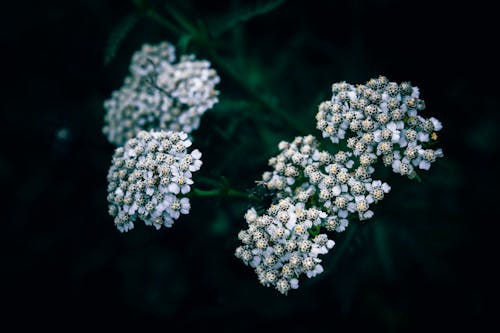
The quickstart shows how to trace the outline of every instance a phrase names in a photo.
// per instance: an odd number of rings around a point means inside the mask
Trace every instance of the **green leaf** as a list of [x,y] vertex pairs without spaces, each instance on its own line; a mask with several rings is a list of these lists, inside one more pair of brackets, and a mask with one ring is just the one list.
[[114,59],[119,48],[125,38],[132,29],[135,26],[139,19],[137,15],[133,13],[131,13],[120,20],[115,26],[112,30],[108,38],[107,45],[105,51],[105,55],[104,64],[107,65]]
[[179,39],[177,43],[177,47],[179,54],[185,54],[187,53],[187,49],[192,39],[192,36],[187,34],[186,35],[182,35]]
[[315,225],[313,226],[307,230],[312,239],[313,238],[320,234],[321,228],[321,226],[319,225]]
[[374,229],[375,246],[380,260],[383,268],[388,278],[392,279],[393,275],[393,264],[390,251],[389,242],[388,231],[382,221],[378,221]]
[[212,36],[217,37],[239,24],[249,20],[257,16],[265,14],[271,11],[284,4],[285,0],[270,0],[268,1],[261,1],[254,4],[248,5],[237,9],[219,18],[211,20],[208,25]]
[[169,13],[177,22],[181,26],[188,32],[193,36],[197,36],[201,34],[200,33],[196,27],[195,24],[192,23],[178,11],[171,6],[165,6],[166,9]]

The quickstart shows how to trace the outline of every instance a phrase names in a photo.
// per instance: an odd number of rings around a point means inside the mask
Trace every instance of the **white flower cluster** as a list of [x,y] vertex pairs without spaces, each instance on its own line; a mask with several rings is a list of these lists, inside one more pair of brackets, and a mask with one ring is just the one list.
[[210,63],[205,60],[196,60],[194,56],[182,56],[179,62],[175,63],[175,47],[166,42],[155,45],[145,44],[140,51],[134,53],[130,67],[130,75],[125,78],[124,85],[118,90],[112,93],[112,97],[104,102],[106,112],[103,132],[111,143],[119,147],[142,130],[158,130],[163,129],[175,131],[182,131],[188,134],[199,127],[201,116],[218,101],[218,93],[214,86],[221,81],[215,70],[210,67]]
[[190,191],[192,172],[199,170],[202,164],[200,151],[196,149],[187,154],[187,149],[192,144],[186,133],[167,131],[140,131],[136,137],[127,141],[123,147],[118,147],[113,156],[112,165],[108,173],[108,191],[109,213],[115,217],[115,224],[122,233],[134,228],[134,222],[138,219],[143,220],[146,225],[151,225],[158,229],[162,226],[171,227],[180,214],[188,214],[190,209],[189,199],[183,196]]
[[236,256],[254,267],[261,283],[266,286],[274,285],[280,292],[285,293],[291,288],[298,288],[298,277],[304,272],[310,279],[323,271],[317,254],[326,254],[335,243],[324,234],[318,234],[322,227],[329,231],[343,232],[347,226],[349,218],[352,213],[362,221],[373,217],[370,205],[383,199],[385,194],[390,191],[390,186],[378,180],[372,180],[371,176],[373,169],[370,162],[377,156],[367,155],[362,158],[355,156],[350,152],[340,151],[333,155],[318,149],[319,144],[313,136],[296,137],[291,143],[283,141],[279,145],[280,153],[268,161],[273,170],[264,173],[260,183],[276,193],[279,203],[270,207],[264,215],[258,216],[254,208],[248,210],[245,216],[249,229],[240,232],[239,238],[244,245],[236,249]]
[[254,268],[261,284],[275,287],[279,292],[286,294],[290,288],[297,289],[299,284],[298,277],[302,274],[312,277],[324,271],[318,255],[327,253],[335,244],[333,240],[328,239],[327,234],[318,234],[312,238],[309,232],[310,228],[323,224],[327,214],[315,208],[306,208],[304,203],[295,201],[289,198],[285,198],[269,208],[266,214],[258,215],[255,209],[249,209],[245,215],[249,229],[240,231],[238,237],[244,244],[236,249],[235,255],[245,263]]
[[353,213],[361,220],[366,220],[373,216],[370,205],[383,199],[385,194],[391,190],[388,184],[371,178],[374,169],[371,165],[372,161],[376,156],[372,154],[364,154],[359,157],[348,151],[340,151],[333,155],[325,151],[318,150],[319,143],[312,135],[304,137],[297,137],[290,143],[282,141],[279,145],[280,153],[268,161],[273,170],[264,173],[262,182],[268,189],[277,191],[277,196],[281,198],[288,197],[312,207],[318,207],[327,213],[328,217],[323,225],[327,230],[340,232],[344,231],[348,224],[348,216]]
[[387,183],[372,179],[375,164],[381,156],[384,166],[391,166],[394,172],[412,178],[416,176],[415,167],[427,170],[436,159],[443,156],[442,150],[429,148],[437,142],[437,133],[442,127],[441,123],[433,117],[426,119],[417,114],[425,108],[424,100],[419,99],[419,89],[406,82],[398,84],[381,75],[378,79],[371,79],[364,85],[354,86],[344,82],[332,84],[333,98],[321,103],[316,117],[317,127],[323,135],[341,148],[335,154],[319,150],[319,142],[311,135],[296,138],[291,142],[279,142],[279,154],[268,161],[273,170],[265,172],[260,183],[274,194],[279,203],[271,206],[265,214],[259,216],[253,207],[245,216],[249,228],[240,232],[239,238],[244,245],[237,248],[235,256],[254,267],[261,283],[267,286],[273,285],[285,295],[290,288],[298,288],[298,278],[303,273],[312,278],[323,271],[317,255],[326,253],[335,244],[320,230],[343,232],[353,218],[364,220],[372,218],[374,214],[370,207],[374,203],[381,201],[391,188]]
[[316,117],[317,121],[317,128],[322,131],[323,137],[329,138],[334,144],[344,140],[354,155],[361,158],[368,155],[376,157],[371,162],[376,161],[380,155],[385,166],[392,166],[393,172],[413,178],[415,174],[415,167],[427,170],[436,159],[443,156],[442,150],[429,148],[437,139],[437,133],[442,127],[441,123],[433,117],[426,119],[418,115],[418,111],[425,109],[425,102],[419,98],[419,89],[406,82],[399,84],[390,81],[383,75],[376,79],[371,79],[364,85],[354,86],[344,82],[332,84],[332,90],[333,94],[332,99],[321,103]]

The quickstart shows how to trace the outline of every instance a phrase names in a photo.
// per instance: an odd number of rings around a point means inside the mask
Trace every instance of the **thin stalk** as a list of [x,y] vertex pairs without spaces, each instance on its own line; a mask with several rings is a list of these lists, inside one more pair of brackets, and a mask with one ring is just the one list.
[[242,76],[236,74],[233,69],[229,67],[227,63],[218,56],[213,50],[209,50],[212,61],[225,73],[229,76],[248,94],[258,102],[261,106],[282,119],[289,126],[297,131],[301,134],[305,135],[307,132],[300,122],[297,121],[282,110],[271,104],[258,92],[249,85],[246,80],[242,79]]
[[225,190],[221,189],[203,190],[195,188],[193,188],[189,194],[188,196],[191,197],[220,197],[218,196],[227,197],[232,197],[249,199],[249,195],[247,193],[232,189]]

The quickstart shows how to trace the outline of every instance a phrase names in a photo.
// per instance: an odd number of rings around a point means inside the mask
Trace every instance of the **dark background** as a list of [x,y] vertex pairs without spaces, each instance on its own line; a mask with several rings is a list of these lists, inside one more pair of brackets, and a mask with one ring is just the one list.
[[[499,113],[495,18],[492,9],[477,1],[462,5],[456,2],[382,1],[291,1],[266,14],[236,26],[218,39],[217,49],[235,73],[314,133],[316,106],[331,96],[330,85],[334,82],[362,83],[383,73],[392,81],[410,81],[418,87],[428,107],[422,115],[438,117],[444,125],[439,141],[446,155],[422,176],[422,183],[387,174],[393,190],[376,208],[373,221],[353,227],[352,233],[335,235],[337,245],[324,260],[326,271],[314,280],[301,280],[301,287],[284,297],[274,290],[260,286],[252,270],[233,256],[239,230],[244,227],[243,213],[250,203],[240,199],[193,198],[191,213],[177,221],[172,229],[156,231],[140,223],[128,234],[119,234],[107,213],[106,176],[114,149],[101,133],[104,113],[102,102],[122,84],[132,53],[144,43],[165,40],[177,43],[179,36],[147,19],[141,19],[124,40],[110,65],[103,66],[108,37],[118,22],[136,8],[130,1],[94,1],[17,2],[4,8],[1,23],[4,94],[2,99],[0,173],[2,196],[0,241],[3,318],[19,324],[79,325],[111,324],[116,328],[156,324],[165,329],[198,327],[222,330],[262,330],[271,326],[292,332],[321,326],[333,330],[369,329],[387,331],[470,328],[480,331],[489,322],[494,296],[493,268],[497,265],[496,232],[498,196],[496,155],[499,141],[498,129]],[[259,179],[280,140],[291,140],[299,133],[260,109],[237,83],[214,65],[221,75],[221,102],[204,116],[200,129],[194,133],[194,145],[204,153],[201,177],[226,177],[234,188],[251,189],[255,180]],[[235,1],[176,1],[168,3],[191,20],[207,22],[249,5]],[[210,59],[204,50],[192,43],[187,49]],[[152,3],[166,18],[170,17],[160,1]],[[244,99],[246,106],[230,104]]]

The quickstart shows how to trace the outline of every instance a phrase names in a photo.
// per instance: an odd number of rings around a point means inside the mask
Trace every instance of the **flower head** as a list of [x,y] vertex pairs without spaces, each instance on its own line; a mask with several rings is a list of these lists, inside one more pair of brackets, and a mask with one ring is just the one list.
[[238,237],[244,244],[236,249],[235,255],[247,264],[253,267],[261,284],[274,287],[280,292],[285,294],[291,289],[297,289],[299,285],[299,277],[303,274],[310,278],[324,272],[319,255],[328,253],[335,243],[325,233],[312,237],[309,230],[316,222],[320,224],[327,217],[325,213],[315,209],[306,209],[303,203],[297,202],[289,198],[281,200],[267,210],[266,214],[258,215],[254,208],[249,209],[245,215],[248,226],[247,230],[240,231]]
[[112,94],[111,98],[103,102],[106,110],[104,132],[110,142],[119,147],[142,130],[157,130],[164,129],[176,131],[182,131],[188,134],[199,127],[201,116],[218,101],[218,93],[214,86],[221,81],[215,70],[210,68],[210,63],[205,60],[196,60],[194,55],[182,56],[179,62],[175,64],[175,47],[166,42],[155,45],[145,44],[140,51],[134,53],[130,67],[130,75],[126,77],[123,86]]
[[372,164],[381,156],[385,165],[391,165],[394,172],[411,177],[415,177],[415,168],[428,170],[436,158],[444,156],[441,149],[431,149],[437,138],[436,132],[442,129],[442,124],[434,117],[426,119],[418,114],[425,109],[425,103],[420,98],[419,89],[408,82],[401,83],[391,82],[383,75],[378,78],[369,80],[365,85],[356,86],[343,82],[333,84],[332,89],[333,95],[331,99],[320,104],[318,112],[316,116],[318,129],[322,131],[323,137],[328,138],[334,143],[345,140],[355,156],[373,155]]
[[[318,141],[312,136],[296,137],[292,142],[283,142],[279,144],[280,153],[268,161],[273,170],[264,174],[260,183],[265,185],[269,189],[275,191],[278,198],[290,198],[295,201],[302,203],[306,209],[317,209],[330,218],[320,223],[329,230],[344,231],[348,223],[349,215],[353,214],[361,220],[368,220],[374,215],[369,206],[381,200],[390,189],[389,185],[378,180],[373,180],[371,176],[374,170],[372,165],[377,156],[373,153],[366,152],[358,156],[353,151],[339,151],[333,155],[325,151],[320,151]],[[371,191],[375,191],[376,198],[375,200]],[[379,188],[383,188],[381,194]]]
[[143,220],[146,225],[151,225],[158,229],[162,226],[171,227],[180,214],[188,214],[190,209],[189,199],[181,196],[189,193],[192,182],[192,172],[198,171],[201,166],[201,153],[196,149],[188,154],[187,149],[191,144],[186,133],[166,131],[156,132],[140,131],[136,137],[127,141],[124,146],[116,149],[113,158],[108,174],[108,191],[109,213],[115,217],[115,224],[120,231],[124,232],[133,228],[136,220]]

